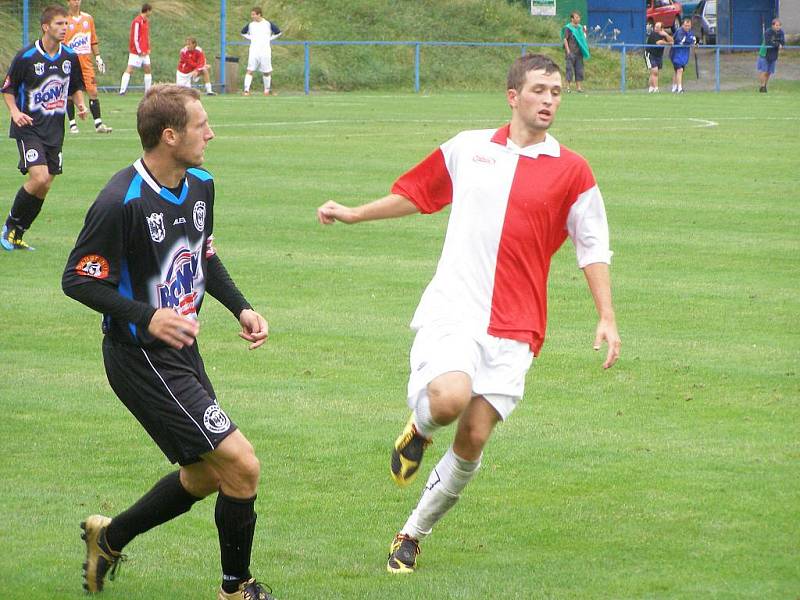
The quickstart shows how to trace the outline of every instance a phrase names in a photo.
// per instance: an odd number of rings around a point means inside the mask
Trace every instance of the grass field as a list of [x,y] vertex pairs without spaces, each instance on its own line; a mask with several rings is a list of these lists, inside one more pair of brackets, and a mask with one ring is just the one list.
[[[388,544],[418,498],[425,477],[403,492],[388,479],[388,449],[408,416],[404,399],[411,314],[437,263],[447,214],[325,229],[315,223],[314,208],[329,198],[354,203],[383,195],[395,177],[461,129],[499,126],[508,115],[502,94],[391,95],[369,94],[210,98],[205,103],[217,135],[205,155],[217,188],[215,228],[218,251],[246,296],[271,322],[269,345],[248,354],[231,316],[212,298],[204,306],[199,344],[223,406],[253,442],[263,467],[253,567],[281,599],[540,598],[712,598],[793,599],[800,596],[800,326],[800,226],[798,88],[784,83],[769,94],[595,94],[565,97],[553,134],[589,159],[605,197],[615,253],[612,272],[623,351],[619,365],[605,373],[591,348],[596,315],[569,243],[553,260],[548,341],[528,378],[526,399],[489,445],[481,472],[423,546],[417,575],[398,578],[384,572]],[[102,97],[112,136],[96,136],[84,124],[80,135],[66,139],[65,166],[28,238],[38,251],[0,254],[0,440],[0,577],[3,599],[82,598],[78,521],[94,511],[115,515],[172,468],[109,389],[101,366],[99,316],[62,295],[59,277],[88,207],[108,178],[140,154],[133,116],[137,97]],[[212,499],[133,542],[125,551],[132,557],[102,597],[113,600],[214,598],[219,572]],[[20,183],[15,144],[0,142],[0,211],[5,214]],[[438,436],[425,463],[432,466],[452,439],[450,430]]]

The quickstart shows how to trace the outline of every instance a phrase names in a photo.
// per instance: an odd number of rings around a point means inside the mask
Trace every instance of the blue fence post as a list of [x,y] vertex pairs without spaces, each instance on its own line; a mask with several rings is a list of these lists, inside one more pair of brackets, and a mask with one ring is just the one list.
[[620,57],[621,55],[621,69],[620,90],[623,94],[626,90],[626,59],[627,51],[626,47],[625,42],[623,42]]
[[416,42],[415,47],[414,76],[414,89],[415,93],[419,93],[420,89],[420,50],[421,44]]
[[220,93],[226,93],[226,48],[227,44],[226,35],[226,24],[227,0],[221,0],[220,11],[220,65],[219,69]]
[[29,0],[23,0],[23,27],[22,25],[23,33],[23,46],[27,46],[29,42]]
[[304,44],[304,91],[305,95],[309,95],[310,91],[310,45],[307,40]]
[[526,44],[522,44],[521,47],[521,56],[525,56],[527,50],[527,46]]
[[716,78],[715,87],[715,91],[720,93],[720,48],[718,45],[715,50],[715,80]]

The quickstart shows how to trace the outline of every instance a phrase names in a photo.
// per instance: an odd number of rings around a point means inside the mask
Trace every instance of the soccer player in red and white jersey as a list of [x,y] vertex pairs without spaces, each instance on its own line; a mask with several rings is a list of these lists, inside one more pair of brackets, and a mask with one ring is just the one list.
[[121,78],[119,94],[124,95],[127,91],[131,75],[134,68],[142,68],[144,73],[144,82],[145,94],[149,89],[152,83],[150,52],[149,23],[149,17],[153,7],[148,3],[144,3],[138,16],[134,18],[131,24],[129,40],[129,57],[126,69]]
[[[89,96],[89,107],[94,120],[96,133],[111,133],[112,128],[104,124],[102,120],[95,76],[94,63],[101,74],[105,73],[106,68],[99,51],[99,41],[97,36],[93,17],[89,14],[80,10],[82,0],[68,0],[68,24],[64,43],[77,53],[86,90]],[[67,104],[67,111],[70,133],[75,134],[79,132],[76,120],[74,104],[70,99]]]
[[609,345],[602,366],[609,369],[618,359],[621,344],[612,303],[609,266],[611,256],[604,203],[591,170],[584,158],[564,147],[548,134],[561,100],[561,74],[558,65],[545,55],[529,54],[516,60],[508,75],[507,100],[511,110],[511,123],[496,130],[464,131],[448,141],[395,182],[389,195],[352,209],[330,200],[316,211],[321,224],[360,222],[437,211],[451,204],[446,237],[436,273],[423,295],[410,326],[417,331],[410,355],[411,371],[408,386],[408,403],[413,412],[392,450],[391,474],[397,484],[404,487],[416,476],[424,451],[437,429],[459,421],[453,443],[432,471],[419,502],[391,544],[387,568],[391,573],[409,573],[415,570],[420,541],[456,502],[479,468],[483,449],[497,423],[509,416],[523,395],[526,374],[545,340],[547,284],[551,258],[567,237],[571,238],[599,316],[593,348]]
[[176,75],[176,84],[185,87],[192,87],[193,82],[197,80],[202,73],[204,79],[206,95],[215,95],[210,80],[210,67],[207,63],[203,50],[197,44],[195,37],[187,37],[185,41],[185,45],[180,52]]

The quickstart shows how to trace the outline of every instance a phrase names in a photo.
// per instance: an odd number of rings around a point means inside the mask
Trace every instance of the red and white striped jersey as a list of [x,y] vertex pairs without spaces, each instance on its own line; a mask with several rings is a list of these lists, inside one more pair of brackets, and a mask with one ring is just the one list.
[[444,245],[435,275],[423,294],[411,324],[414,330],[431,323],[458,323],[461,327],[527,343],[537,355],[546,336],[547,282],[552,257],[569,235],[575,245],[579,267],[598,262],[610,263],[608,227],[603,200],[589,165],[584,158],[562,146],[550,134],[540,143],[522,149],[509,139],[509,124],[497,130],[464,131],[445,143],[395,182],[391,192],[407,197],[423,213],[432,213],[452,204]]
[[134,18],[131,24],[129,40],[129,52],[133,54],[150,54],[149,21],[144,15],[141,14]]

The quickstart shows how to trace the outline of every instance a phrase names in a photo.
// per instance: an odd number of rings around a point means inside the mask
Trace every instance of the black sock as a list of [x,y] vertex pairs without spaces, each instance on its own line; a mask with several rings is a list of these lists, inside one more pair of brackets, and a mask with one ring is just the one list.
[[101,118],[100,106],[99,99],[90,99],[89,103],[90,109],[92,115],[95,120],[95,125],[100,124],[96,121]]
[[67,101],[67,113],[70,123],[73,123],[75,120],[75,106],[73,100],[69,99]]
[[20,238],[24,232],[28,230],[41,210],[44,200],[31,194],[21,187],[18,191],[8,217],[5,224],[8,229],[16,229],[16,238]]
[[218,495],[215,510],[215,521],[218,529],[223,577],[222,587],[225,592],[230,593],[237,591],[240,582],[251,579],[251,574],[249,570],[252,545],[257,517],[254,508],[256,496],[245,499],[239,499],[226,496],[220,491]]
[[179,470],[164,477],[149,491],[132,506],[112,519],[106,530],[106,539],[110,547],[116,551],[121,551],[134,537],[189,511],[193,504],[199,500],[187,491],[180,482]]

